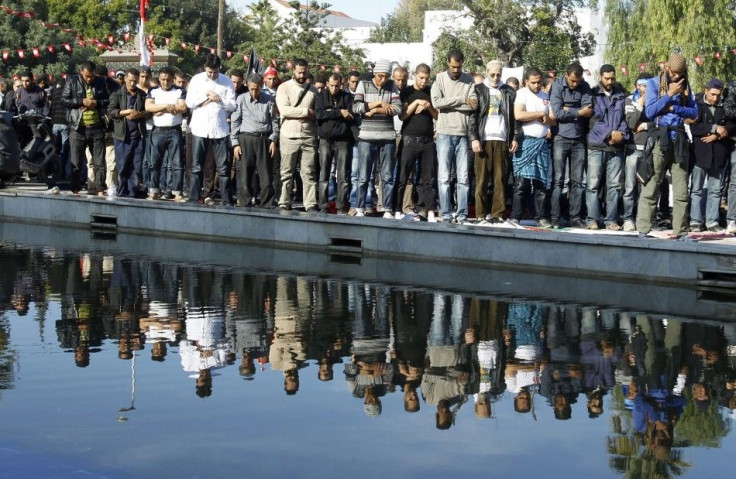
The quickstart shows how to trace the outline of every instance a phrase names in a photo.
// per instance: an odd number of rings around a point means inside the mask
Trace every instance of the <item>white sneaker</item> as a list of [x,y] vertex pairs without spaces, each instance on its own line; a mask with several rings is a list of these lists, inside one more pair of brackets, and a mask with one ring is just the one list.
[[623,231],[628,232],[632,232],[636,231],[636,227],[635,223],[631,220],[625,220],[623,226]]
[[386,219],[394,219],[394,215],[389,211],[385,211],[383,215],[383,218]]
[[364,217],[365,215],[365,210],[362,208],[356,208],[355,211],[355,216],[358,217]]
[[427,219],[428,217],[427,221],[431,223],[436,223],[437,221],[437,219],[434,211],[429,211],[428,214]]
[[106,193],[108,198],[111,199],[115,198],[117,196],[116,191],[116,189],[111,187],[112,188],[108,188]]
[[405,216],[404,213],[397,211],[395,214],[395,219],[400,220],[402,220],[404,217]]
[[736,235],[736,220],[731,220],[729,221],[728,222],[726,231],[729,235],[730,234]]
[[44,194],[49,195],[59,195],[60,193],[60,189],[56,186],[53,187],[44,192]]

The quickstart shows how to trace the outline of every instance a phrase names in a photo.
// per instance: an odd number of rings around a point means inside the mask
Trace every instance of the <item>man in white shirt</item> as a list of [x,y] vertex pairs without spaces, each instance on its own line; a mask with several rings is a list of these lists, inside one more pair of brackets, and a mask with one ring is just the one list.
[[514,189],[511,222],[517,224],[521,219],[522,213],[532,186],[534,190],[537,227],[550,228],[551,224],[545,213],[545,205],[547,197],[547,190],[550,183],[551,168],[550,149],[547,140],[547,134],[550,128],[555,122],[550,117],[549,95],[542,89],[542,72],[535,68],[529,68],[526,72],[526,87],[521,89],[517,94],[514,106],[514,111],[516,122],[520,123],[523,134],[523,139],[513,158]]
[[[183,202],[182,191],[182,158],[181,153],[182,135],[181,126],[183,113],[187,110],[183,94],[183,90],[173,85],[174,75],[173,70],[169,67],[164,67],[159,70],[158,76],[160,87],[150,89],[146,101],[146,111],[153,113],[153,122],[154,128],[151,137],[151,157],[149,191],[149,198],[158,199],[161,190],[173,192],[175,202]],[[166,173],[163,179],[160,178],[164,158],[170,166],[163,171],[171,171],[171,184],[169,186]]]
[[192,163],[189,202],[199,202],[201,194],[202,172],[208,147],[213,147],[220,190],[223,205],[230,205],[233,200],[229,183],[230,164],[229,147],[229,139],[230,127],[227,121],[229,114],[236,110],[234,84],[227,76],[220,73],[221,60],[216,54],[208,54],[204,63],[205,71],[194,76],[188,86],[185,105],[192,111],[189,127],[192,133]]

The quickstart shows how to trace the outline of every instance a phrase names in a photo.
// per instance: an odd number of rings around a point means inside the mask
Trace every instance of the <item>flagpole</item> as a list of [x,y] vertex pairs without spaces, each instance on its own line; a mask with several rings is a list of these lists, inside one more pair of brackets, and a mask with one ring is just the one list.
[[221,59],[223,56],[223,42],[224,28],[225,6],[225,0],[218,0],[218,12],[217,35],[217,54]]

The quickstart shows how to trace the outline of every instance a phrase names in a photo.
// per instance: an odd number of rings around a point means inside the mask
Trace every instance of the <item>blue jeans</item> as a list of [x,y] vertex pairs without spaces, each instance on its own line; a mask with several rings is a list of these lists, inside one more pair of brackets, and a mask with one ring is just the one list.
[[[157,127],[153,132],[151,136],[151,155],[149,187],[153,192],[166,191],[170,191],[180,194],[182,190],[182,172],[181,155],[180,151],[181,147],[182,139],[181,129],[177,127]],[[164,161],[168,162],[171,166],[172,178],[172,184],[168,185],[166,172],[168,168],[164,169],[162,174],[162,168]]]
[[396,144],[394,140],[383,142],[370,142],[359,140],[358,144],[359,156],[359,185],[357,201],[357,208],[365,209],[369,180],[372,175],[374,164],[377,160],[382,182],[383,204],[384,210],[391,212],[394,210],[393,199],[394,182],[393,175],[396,160],[395,155]]
[[[690,197],[691,201],[690,218],[691,223],[703,224],[703,214],[705,211],[705,226],[708,228],[717,226],[719,222],[720,192],[722,173],[717,176],[707,174],[705,170],[698,166],[695,166],[692,172],[691,179],[691,192]],[[703,187],[705,185],[707,189],[707,198],[705,198]],[[702,204],[705,199],[705,205]]]
[[[349,199],[350,207],[355,208],[357,204],[357,198],[359,187],[359,159],[360,157],[357,143],[352,147],[351,160],[351,186]],[[374,175],[372,173],[369,182],[368,191],[365,202],[366,207],[371,207],[374,205],[376,196],[375,183]]]
[[69,163],[69,135],[70,129],[67,124],[52,124],[52,132],[55,138],[55,142],[59,156],[62,168],[62,174],[67,177],[69,177],[71,173],[71,166]]
[[471,153],[468,138],[464,136],[438,134],[436,143],[438,163],[438,189],[442,219],[449,221],[452,216],[451,205],[450,178],[453,159],[456,167],[457,185],[457,220],[467,220],[468,208],[469,178],[469,168]]
[[606,200],[606,215],[604,221],[606,225],[616,223],[618,219],[618,201],[621,196],[622,184],[622,177],[623,151],[607,151],[588,149],[588,156],[587,182],[586,199],[588,221],[600,221],[600,205],[598,194],[604,170],[605,172]]
[[628,152],[625,159],[624,178],[623,209],[623,220],[634,220],[634,215],[639,189],[639,183],[636,176],[637,161],[643,156],[643,150],[633,150]]
[[207,148],[212,147],[216,165],[216,171],[219,181],[219,189],[222,196],[222,203],[225,205],[230,205],[232,199],[231,190],[229,186],[230,164],[229,162],[230,156],[228,152],[230,145],[230,140],[229,136],[221,138],[205,138],[194,135],[192,137],[192,164],[190,184],[190,191],[189,202],[196,202],[200,199],[203,177],[203,169],[206,158]]
[[579,139],[570,139],[558,136],[553,141],[553,160],[554,176],[551,203],[551,217],[553,222],[560,219],[561,211],[560,204],[568,160],[570,167],[570,209],[569,213],[571,219],[579,219],[581,214],[583,186],[582,187],[586,149],[583,141]]
[[114,140],[115,158],[116,165],[118,172],[118,184],[116,194],[120,197],[125,197],[134,198],[138,187],[138,177],[136,173],[136,166],[140,167],[143,156],[143,139],[139,134],[133,137],[129,137],[126,141]]

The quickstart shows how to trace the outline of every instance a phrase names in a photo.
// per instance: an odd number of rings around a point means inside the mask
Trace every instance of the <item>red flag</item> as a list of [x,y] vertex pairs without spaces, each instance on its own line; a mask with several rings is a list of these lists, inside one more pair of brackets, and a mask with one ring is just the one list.
[[715,52],[714,54],[714,58],[717,60],[721,60],[721,53],[719,52]]
[[68,75],[67,73],[62,73],[62,75],[61,75],[63,79],[66,79]]
[[38,47],[32,47],[32,51],[33,55],[35,58],[39,58],[40,56],[40,51]]
[[703,58],[699,55],[696,55],[694,58],[694,60],[698,66],[702,66],[703,62]]
[[130,38],[130,32],[124,32],[123,37],[123,38],[126,43],[129,42]]
[[212,47],[210,47],[210,50],[211,54],[215,54],[216,52],[216,48]]
[[180,42],[182,43],[180,44],[182,48],[182,49],[186,50],[188,45],[186,45],[188,44],[184,42]]
[[620,68],[621,71],[623,75],[627,75],[629,74],[628,69],[625,65],[621,65]]
[[18,57],[21,59],[25,59],[25,51],[21,49],[20,49],[18,50],[17,51]]
[[228,59],[232,58],[233,54],[233,52],[232,51],[228,51],[227,50],[226,55]]
[[196,44],[194,48],[195,52],[197,52],[198,53],[200,49],[200,45]]
[[152,34],[150,34],[146,37],[148,38],[148,42],[152,44],[154,39],[154,35]]
[[112,45],[114,42],[114,38],[115,38],[113,34],[109,34],[107,37],[107,40],[110,45]]
[[555,77],[555,75],[554,71],[550,70],[547,71],[549,72],[547,72],[550,77],[554,79]]
[[2,53],[2,59],[3,61],[7,61],[10,55],[10,51],[4,50]]
[[286,64],[287,68],[287,69],[291,70],[293,67],[293,62],[290,60],[288,60]]
[[67,52],[71,53],[72,51],[72,46],[68,43],[61,44]]
[[29,11],[30,12],[22,12],[20,13],[20,17],[26,19],[33,19],[35,18],[35,14],[34,13]]
[[48,44],[47,49],[50,53],[55,54],[56,52],[55,47],[53,45],[49,45]]
[[333,68],[333,71],[336,73],[340,73],[341,69],[339,65],[335,65]]
[[249,60],[249,56],[246,54],[244,54],[243,57],[244,62],[247,64],[248,64]]
[[165,44],[168,46],[170,44],[170,40],[172,40],[168,37],[165,37],[164,40],[165,40]]
[[324,64],[320,64],[319,67],[323,72],[324,70],[325,72],[326,68]]
[[642,73],[646,71],[647,65],[646,63],[640,63],[639,65],[639,69],[640,73]]

